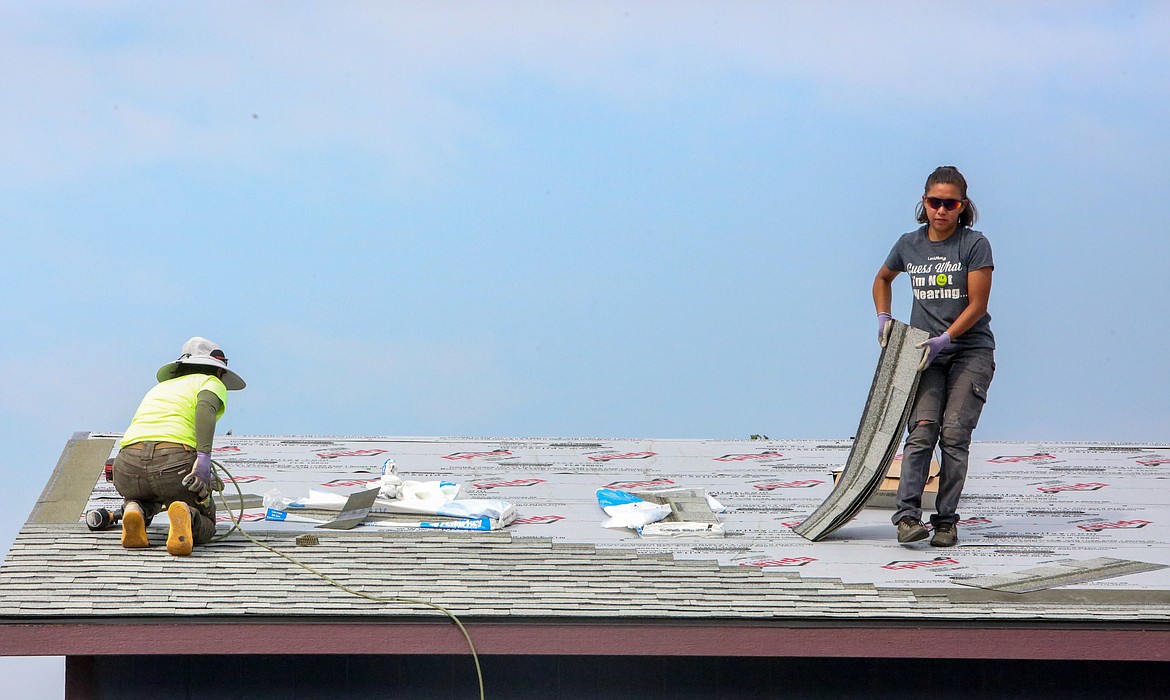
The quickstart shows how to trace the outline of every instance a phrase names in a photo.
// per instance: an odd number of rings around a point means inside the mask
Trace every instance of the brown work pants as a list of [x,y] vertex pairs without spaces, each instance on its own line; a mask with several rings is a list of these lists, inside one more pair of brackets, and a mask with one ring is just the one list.
[[210,496],[202,501],[181,482],[190,471],[197,455],[192,448],[166,443],[142,442],[120,449],[113,466],[113,478],[115,487],[127,504],[132,501],[141,505],[147,523],[159,512],[175,501],[185,502],[192,507],[192,535],[196,544],[205,544],[215,536],[216,512],[214,501]]

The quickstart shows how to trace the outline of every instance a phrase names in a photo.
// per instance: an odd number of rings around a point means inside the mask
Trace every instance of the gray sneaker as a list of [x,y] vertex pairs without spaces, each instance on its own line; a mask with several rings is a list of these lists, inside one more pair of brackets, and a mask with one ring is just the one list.
[[897,522],[897,538],[900,543],[906,543],[919,541],[928,537],[929,533],[923,524],[919,519],[908,516],[904,516]]
[[957,542],[957,527],[952,523],[939,523],[934,526],[934,533],[930,543],[933,547],[949,547],[954,546]]

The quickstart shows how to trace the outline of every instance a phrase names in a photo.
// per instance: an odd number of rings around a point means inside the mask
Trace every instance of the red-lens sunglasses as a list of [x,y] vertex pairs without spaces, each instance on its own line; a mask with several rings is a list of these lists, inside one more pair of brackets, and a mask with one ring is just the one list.
[[933,209],[943,208],[948,211],[952,211],[962,206],[964,200],[957,199],[930,197],[928,196],[923,199],[929,207]]

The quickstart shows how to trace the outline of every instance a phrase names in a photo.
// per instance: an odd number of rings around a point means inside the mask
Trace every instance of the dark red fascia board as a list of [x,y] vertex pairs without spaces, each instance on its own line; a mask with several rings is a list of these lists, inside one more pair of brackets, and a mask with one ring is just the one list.
[[[889,625],[844,624],[831,626],[725,625],[674,623],[561,623],[463,620],[480,655],[578,655],[897,658],[929,657],[942,646],[951,658],[1062,660],[1170,661],[1170,626],[1126,627],[1051,626]],[[344,622],[113,622],[75,621],[71,622],[11,623],[0,624],[0,656],[41,656],[192,654],[365,654],[392,655],[469,653],[466,641],[454,625],[446,622],[368,623]]]

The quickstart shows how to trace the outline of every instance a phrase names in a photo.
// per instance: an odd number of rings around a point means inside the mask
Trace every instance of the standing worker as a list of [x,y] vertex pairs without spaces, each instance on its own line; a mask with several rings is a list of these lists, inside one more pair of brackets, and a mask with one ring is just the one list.
[[244,389],[245,381],[227,366],[227,358],[217,344],[201,337],[193,337],[184,344],[179,359],[163,366],[157,373],[158,384],[146,394],[123,437],[113,468],[114,485],[124,499],[121,546],[128,548],[150,547],[145,527],[164,506],[170,523],[166,551],[175,556],[189,555],[195,544],[205,544],[214,537],[216,524],[215,506],[211,496],[213,481],[211,456],[216,422],[226,408],[227,390]]
[[920,367],[921,375],[908,424],[895,515],[898,542],[907,543],[924,539],[930,534],[922,522],[921,500],[936,443],[942,452],[940,481],[935,514],[930,518],[934,533],[929,544],[941,548],[957,544],[957,508],[967,475],[970,444],[994,374],[994,340],[987,311],[994,266],[990,244],[982,233],[971,228],[979,214],[968,196],[966,178],[953,166],[940,166],[926,180],[924,194],[917,207],[917,221],[923,226],[900,237],[874,280],[872,294],[878,316],[879,342],[884,348],[891,326],[892,281],[903,271],[910,275],[913,297],[910,325],[928,332],[931,337],[919,345],[924,351]]

